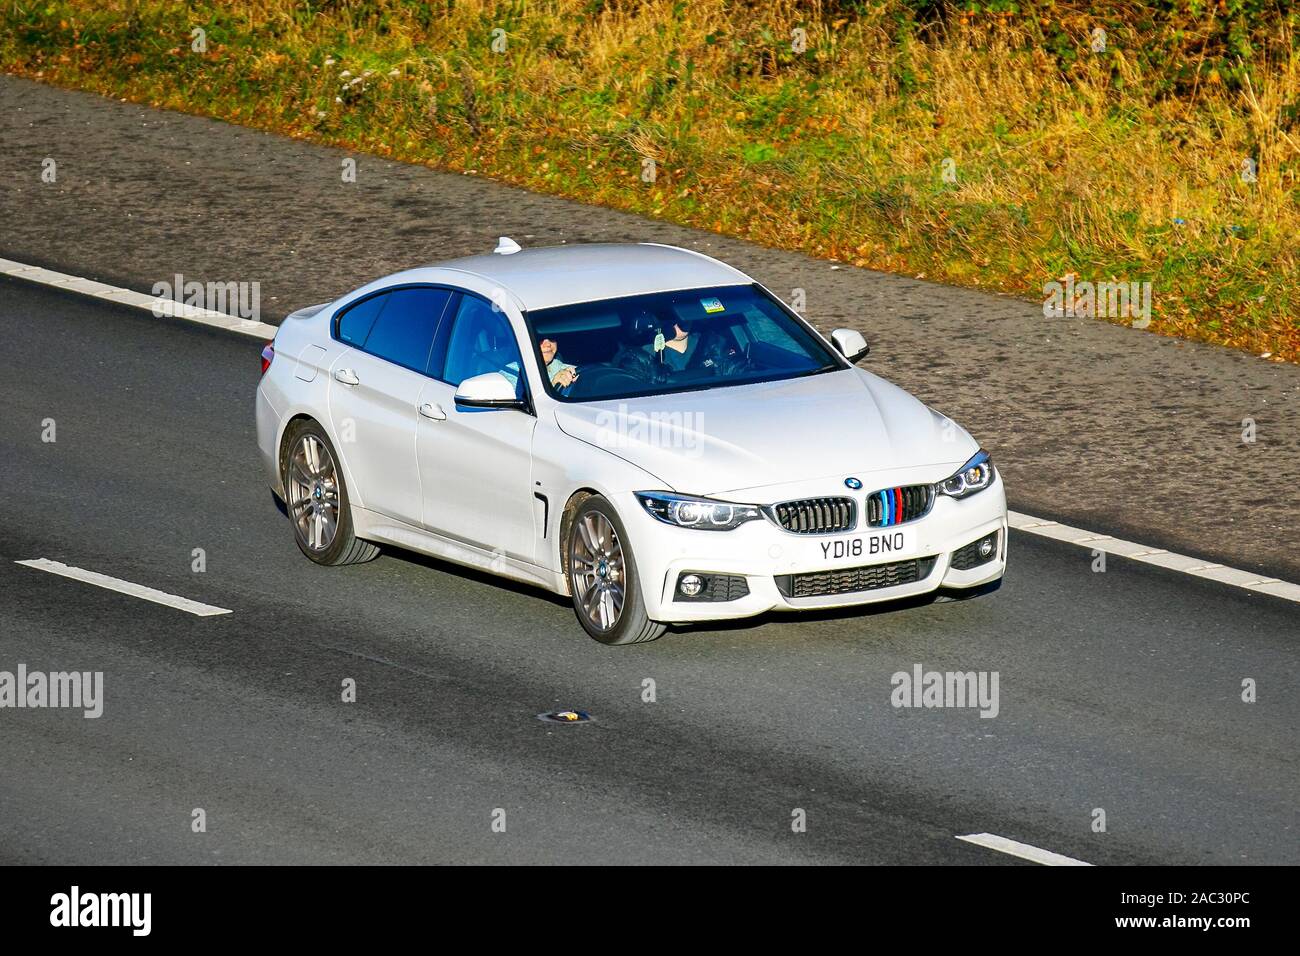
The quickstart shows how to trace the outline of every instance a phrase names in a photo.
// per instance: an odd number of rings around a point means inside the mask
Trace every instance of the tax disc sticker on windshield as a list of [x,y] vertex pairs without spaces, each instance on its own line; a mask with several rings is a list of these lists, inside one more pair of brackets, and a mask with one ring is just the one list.
[[706,313],[709,314],[725,311],[725,308],[718,298],[707,298],[700,301]]

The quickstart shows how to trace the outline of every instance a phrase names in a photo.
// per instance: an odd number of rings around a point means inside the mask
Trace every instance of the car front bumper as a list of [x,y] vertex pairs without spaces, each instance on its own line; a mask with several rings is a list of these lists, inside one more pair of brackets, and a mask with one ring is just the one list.
[[[618,505],[628,531],[649,618],[663,622],[680,623],[749,617],[772,610],[794,611],[844,607],[895,600],[945,589],[974,589],[1002,578],[1007,561],[1007,526],[1005,493],[1000,474],[991,487],[960,500],[939,496],[926,516],[895,527],[909,530],[908,550],[886,556],[827,557],[824,545],[889,529],[859,528],[851,532],[822,535],[793,534],[767,519],[751,521],[730,532],[675,528],[648,515],[633,494],[621,496]],[[745,580],[719,595],[731,600],[686,600],[678,591],[679,578],[685,574],[724,575]],[[992,533],[997,533],[997,548],[990,559],[964,570],[953,566],[954,553]],[[792,591],[823,590],[824,572],[842,572],[833,576],[837,588],[870,582],[865,589],[794,597]],[[897,565],[906,583],[890,584],[880,565]],[[797,589],[792,586],[797,575],[816,575]]]

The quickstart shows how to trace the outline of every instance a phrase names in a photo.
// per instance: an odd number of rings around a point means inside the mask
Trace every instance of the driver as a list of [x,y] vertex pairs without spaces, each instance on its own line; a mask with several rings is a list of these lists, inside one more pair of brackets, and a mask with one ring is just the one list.
[[553,386],[557,388],[566,388],[579,378],[577,367],[563,362],[558,357],[558,343],[550,338],[543,338],[539,344],[539,348],[548,377]]

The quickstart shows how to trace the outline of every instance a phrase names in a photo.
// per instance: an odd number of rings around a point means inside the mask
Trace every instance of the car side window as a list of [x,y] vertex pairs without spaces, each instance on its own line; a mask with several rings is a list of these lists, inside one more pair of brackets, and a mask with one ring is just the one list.
[[362,348],[378,315],[382,310],[387,300],[387,295],[379,294],[370,297],[348,308],[340,317],[337,324],[337,336],[340,341],[357,348]]
[[506,316],[485,300],[466,293],[462,298],[451,331],[441,378],[451,385],[459,386],[465,379],[490,372],[500,372],[521,392],[520,382],[522,367],[520,352],[513,330]]
[[[429,358],[439,321],[452,294],[447,290],[427,287],[409,287],[394,290],[375,298],[385,300],[374,320],[362,347],[368,353],[422,373],[428,372]],[[340,322],[339,336],[343,339],[343,326],[350,316],[349,311]]]

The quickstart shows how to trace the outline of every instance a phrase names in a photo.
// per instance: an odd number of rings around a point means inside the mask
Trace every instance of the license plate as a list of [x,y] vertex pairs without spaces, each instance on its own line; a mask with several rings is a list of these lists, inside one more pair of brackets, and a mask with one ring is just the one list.
[[824,562],[838,562],[852,559],[864,564],[885,563],[893,559],[913,555],[916,545],[916,529],[883,529],[876,532],[846,537],[837,537],[815,542],[812,547],[812,556]]

